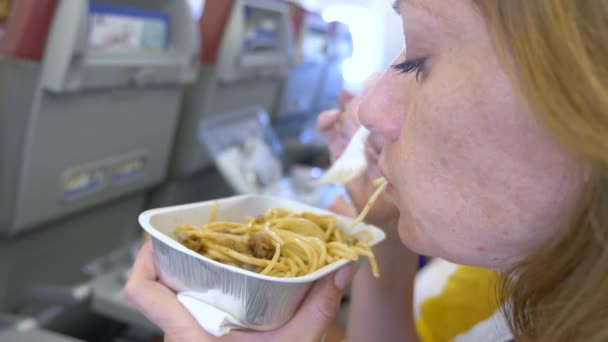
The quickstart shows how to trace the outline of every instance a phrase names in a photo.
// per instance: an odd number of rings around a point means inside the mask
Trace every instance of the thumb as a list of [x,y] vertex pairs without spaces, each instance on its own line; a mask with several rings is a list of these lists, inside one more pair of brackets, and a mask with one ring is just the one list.
[[319,341],[325,334],[330,325],[332,324],[339,310],[342,297],[345,289],[351,282],[355,272],[355,268],[352,262],[348,265],[343,267],[332,275],[326,277],[313,285],[307,297],[302,304],[301,308],[283,330],[292,341],[296,337],[301,341]]
[[351,203],[348,202],[343,195],[339,195],[330,205],[328,209],[335,213],[349,217],[354,218],[358,215],[356,210]]
[[343,111],[345,109],[348,104],[352,99],[356,97],[356,95],[345,90],[342,90],[339,96],[339,101],[340,107]]
[[317,129],[322,132],[330,131],[341,116],[341,112],[338,110],[327,110],[319,114],[317,121]]

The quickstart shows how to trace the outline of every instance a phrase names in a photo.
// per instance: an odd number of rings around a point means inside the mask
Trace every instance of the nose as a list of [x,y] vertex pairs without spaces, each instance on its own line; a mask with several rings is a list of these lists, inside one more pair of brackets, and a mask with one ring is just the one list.
[[360,122],[371,131],[372,136],[376,136],[376,140],[385,140],[389,142],[395,141],[399,137],[400,131],[408,109],[409,101],[408,86],[407,82],[412,81],[410,75],[403,75],[390,68],[381,76],[364,92],[358,113]]

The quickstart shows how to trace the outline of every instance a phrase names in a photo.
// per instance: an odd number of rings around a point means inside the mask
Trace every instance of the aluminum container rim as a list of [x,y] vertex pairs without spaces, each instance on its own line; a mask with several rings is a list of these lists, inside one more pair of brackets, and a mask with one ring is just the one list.
[[[316,271],[305,276],[284,278],[264,275],[237,267],[224,264],[201,255],[189,249],[166,234],[154,228],[150,221],[156,215],[182,210],[194,209],[206,204],[223,200],[246,200],[252,198],[274,200],[280,200],[284,202],[290,202],[294,203],[294,201],[267,195],[240,195],[221,199],[199,202],[173,206],[147,210],[141,213],[138,219],[141,227],[149,234],[164,244],[191,257],[198,259],[229,271],[239,273],[251,277],[263,280],[280,283],[291,283],[296,284],[313,282],[321,278],[347,264],[352,261],[344,259],[341,259],[325,266]],[[385,240],[386,236],[382,230],[374,226],[366,224],[361,224],[356,227],[372,232],[376,238],[370,243],[370,247],[376,245]],[[333,215],[344,220],[352,220],[350,218],[304,204],[297,203],[298,206],[306,208],[306,211],[315,212],[320,214]]]

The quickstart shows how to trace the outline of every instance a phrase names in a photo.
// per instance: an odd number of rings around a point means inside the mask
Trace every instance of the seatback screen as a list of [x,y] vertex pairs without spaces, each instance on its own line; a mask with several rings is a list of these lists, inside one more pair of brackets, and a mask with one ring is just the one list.
[[328,40],[328,35],[327,31],[323,30],[313,27],[309,27],[303,37],[302,48],[302,54],[311,58],[322,58],[326,55]]
[[247,52],[263,52],[276,50],[280,48],[280,19],[281,21],[280,13],[269,10],[247,6],[245,8],[245,24],[243,48]]
[[169,18],[165,13],[113,6],[92,4],[90,10],[90,29],[89,44],[91,49],[96,52],[105,53],[153,52],[159,52],[167,49],[169,34]]

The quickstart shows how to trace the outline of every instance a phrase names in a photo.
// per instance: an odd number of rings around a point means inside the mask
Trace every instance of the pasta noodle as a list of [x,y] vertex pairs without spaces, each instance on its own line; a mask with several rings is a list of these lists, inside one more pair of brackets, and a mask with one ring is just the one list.
[[[265,275],[279,277],[298,277],[308,275],[329,264],[341,259],[356,260],[362,255],[369,259],[374,276],[379,278],[379,269],[374,255],[368,243],[374,238],[369,232],[363,231],[350,235],[345,234],[337,225],[337,218],[330,215],[319,215],[307,212],[297,213],[281,208],[273,208],[261,215],[254,217],[246,217],[244,223],[216,221],[219,207],[216,201],[212,209],[209,222],[203,226],[185,225],[177,227],[174,233],[176,239],[188,248],[210,259],[229,265],[238,267]],[[387,184],[385,179],[376,184],[378,188],[372,196],[359,216],[349,225],[352,227],[361,223]]]
[[383,177],[377,179],[373,181],[373,185],[378,187],[375,192],[374,192],[357,218],[350,223],[349,226],[351,228],[363,222],[365,218],[379,197],[385,190],[389,182]]

